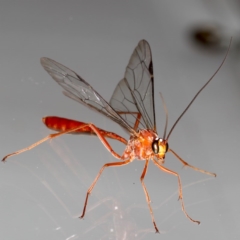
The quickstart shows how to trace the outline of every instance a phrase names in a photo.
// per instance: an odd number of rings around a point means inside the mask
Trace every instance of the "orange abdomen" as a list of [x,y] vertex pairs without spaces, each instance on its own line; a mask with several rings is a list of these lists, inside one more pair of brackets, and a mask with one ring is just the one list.
[[[55,116],[49,116],[42,118],[43,123],[50,129],[60,132],[66,131],[72,129],[78,128],[79,126],[79,129],[73,131],[72,134],[91,134],[96,135],[96,134],[89,126],[85,126],[83,125],[87,125],[87,123],[77,121],[69,119],[59,117]],[[125,144],[127,144],[127,140],[116,134],[115,133],[106,131],[102,129],[98,128],[98,130],[102,136],[114,139],[119,141]],[[80,127],[83,126],[84,126],[85,127]]]
[[[53,116],[48,116],[43,118],[42,119],[43,123],[49,128],[53,130],[61,132],[64,131],[76,128],[86,124],[86,123],[73,120],[59,117]],[[86,126],[84,127],[74,131],[73,133],[82,133],[84,132],[91,133],[95,134],[94,133],[90,127]]]

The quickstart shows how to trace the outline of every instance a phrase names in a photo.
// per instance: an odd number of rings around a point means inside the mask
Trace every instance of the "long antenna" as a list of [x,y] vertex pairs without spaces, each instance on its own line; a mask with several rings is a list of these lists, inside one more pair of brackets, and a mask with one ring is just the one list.
[[224,58],[222,62],[218,68],[212,76],[203,86],[196,94],[185,109],[178,118],[173,125],[167,136],[166,140],[167,142],[172,132],[176,125],[182,117],[192,104],[195,100],[197,97],[201,92],[210,82],[215,76],[221,68],[225,61],[228,55],[230,48],[232,40],[232,37],[231,37],[229,46],[226,53]]

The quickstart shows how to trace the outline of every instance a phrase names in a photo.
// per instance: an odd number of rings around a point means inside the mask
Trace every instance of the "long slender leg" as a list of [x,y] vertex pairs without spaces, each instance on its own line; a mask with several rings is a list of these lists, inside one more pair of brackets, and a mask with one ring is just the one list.
[[179,198],[181,202],[182,208],[182,210],[187,218],[193,222],[198,223],[196,224],[200,224],[200,221],[195,220],[190,217],[187,213],[184,206],[182,191],[182,187],[180,178],[179,174],[161,165],[157,162],[155,160],[153,161],[156,166],[161,170],[168,173],[172,174],[178,177],[179,193]]
[[118,162],[108,163],[104,164],[102,168],[100,170],[93,182],[89,188],[87,192],[84,206],[82,214],[80,217],[81,218],[83,218],[85,214],[88,201],[88,198],[94,187],[97,182],[103,171],[106,167],[114,167],[121,166],[129,164],[132,160],[133,159],[128,159],[130,160],[126,160],[122,162]]
[[154,227],[157,233],[159,233],[159,231],[156,224],[154,217],[153,211],[151,205],[150,206],[151,200],[148,193],[147,189],[144,183],[144,178],[146,174],[148,168],[149,160],[147,160],[146,159],[145,164],[142,174],[140,178],[141,183],[145,194],[147,203],[148,205],[152,220]]
[[17,151],[9,154],[5,156],[2,160],[3,162],[7,161],[5,160],[11,156],[17,155],[26,151],[30,150],[35,147],[46,141],[50,139],[52,139],[59,136],[63,134],[65,134],[65,132],[63,132],[59,133],[51,134],[35,143],[27,147]]
[[68,129],[68,130],[57,133],[51,134],[37,142],[27,147],[17,151],[9,154],[5,156],[2,160],[4,163],[8,157],[19,154],[32,149],[33,148],[50,139],[52,139],[68,133],[70,133],[82,128],[86,127],[90,127],[99,138],[103,144],[107,149],[115,158],[120,159],[121,159],[121,156],[116,153],[111,147],[110,145],[105,138],[101,133],[98,128],[94,125],[90,123],[88,124],[82,125],[72,129]]
[[202,173],[210,175],[215,177],[218,176],[214,173],[209,172],[205,170],[195,167],[189,164],[185,161],[176,153],[171,149],[168,149],[168,151],[172,153],[178,160],[182,162],[183,165],[191,168],[195,170],[196,171],[198,171]]

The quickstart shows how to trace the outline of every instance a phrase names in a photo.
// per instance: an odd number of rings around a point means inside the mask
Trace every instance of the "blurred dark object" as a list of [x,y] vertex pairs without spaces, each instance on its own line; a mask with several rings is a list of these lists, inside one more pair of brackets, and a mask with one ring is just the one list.
[[201,28],[195,29],[195,31],[193,33],[193,37],[195,41],[199,44],[203,45],[207,47],[215,47],[220,45],[221,40],[219,35],[215,28],[206,27],[208,28]]
[[212,49],[221,50],[226,49],[229,43],[230,37],[226,37],[222,29],[219,25],[211,24],[201,24],[193,26],[189,32],[190,38],[193,43],[196,44],[201,47],[208,49]]
[[240,74],[240,31],[235,29],[231,28],[231,26],[223,26],[219,24],[201,23],[203,24],[196,24],[191,26],[190,29],[188,26],[187,34],[185,33],[187,37],[187,41],[191,44],[196,48],[197,46],[202,52],[202,49],[206,53],[212,54],[216,54],[220,53],[224,51],[228,48],[230,43],[230,39],[232,38],[232,42],[230,50],[231,59],[233,60],[234,64],[234,72],[239,78]]

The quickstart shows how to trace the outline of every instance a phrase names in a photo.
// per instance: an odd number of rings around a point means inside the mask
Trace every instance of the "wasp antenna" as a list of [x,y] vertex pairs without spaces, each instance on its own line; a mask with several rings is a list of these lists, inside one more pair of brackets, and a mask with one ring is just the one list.
[[227,50],[227,51],[223,60],[218,68],[212,76],[203,86],[196,94],[185,109],[178,118],[173,125],[170,131],[169,132],[167,137],[166,140],[168,140],[172,132],[176,125],[179,121],[189,108],[195,100],[197,97],[201,92],[210,82],[215,76],[221,68],[223,65],[228,55],[231,45],[232,41],[232,37],[231,37],[228,49]]
[[159,93],[162,100],[162,102],[166,116],[166,118],[164,130],[163,139],[165,140],[167,130],[168,122],[168,112],[167,107],[162,94],[160,91]]

